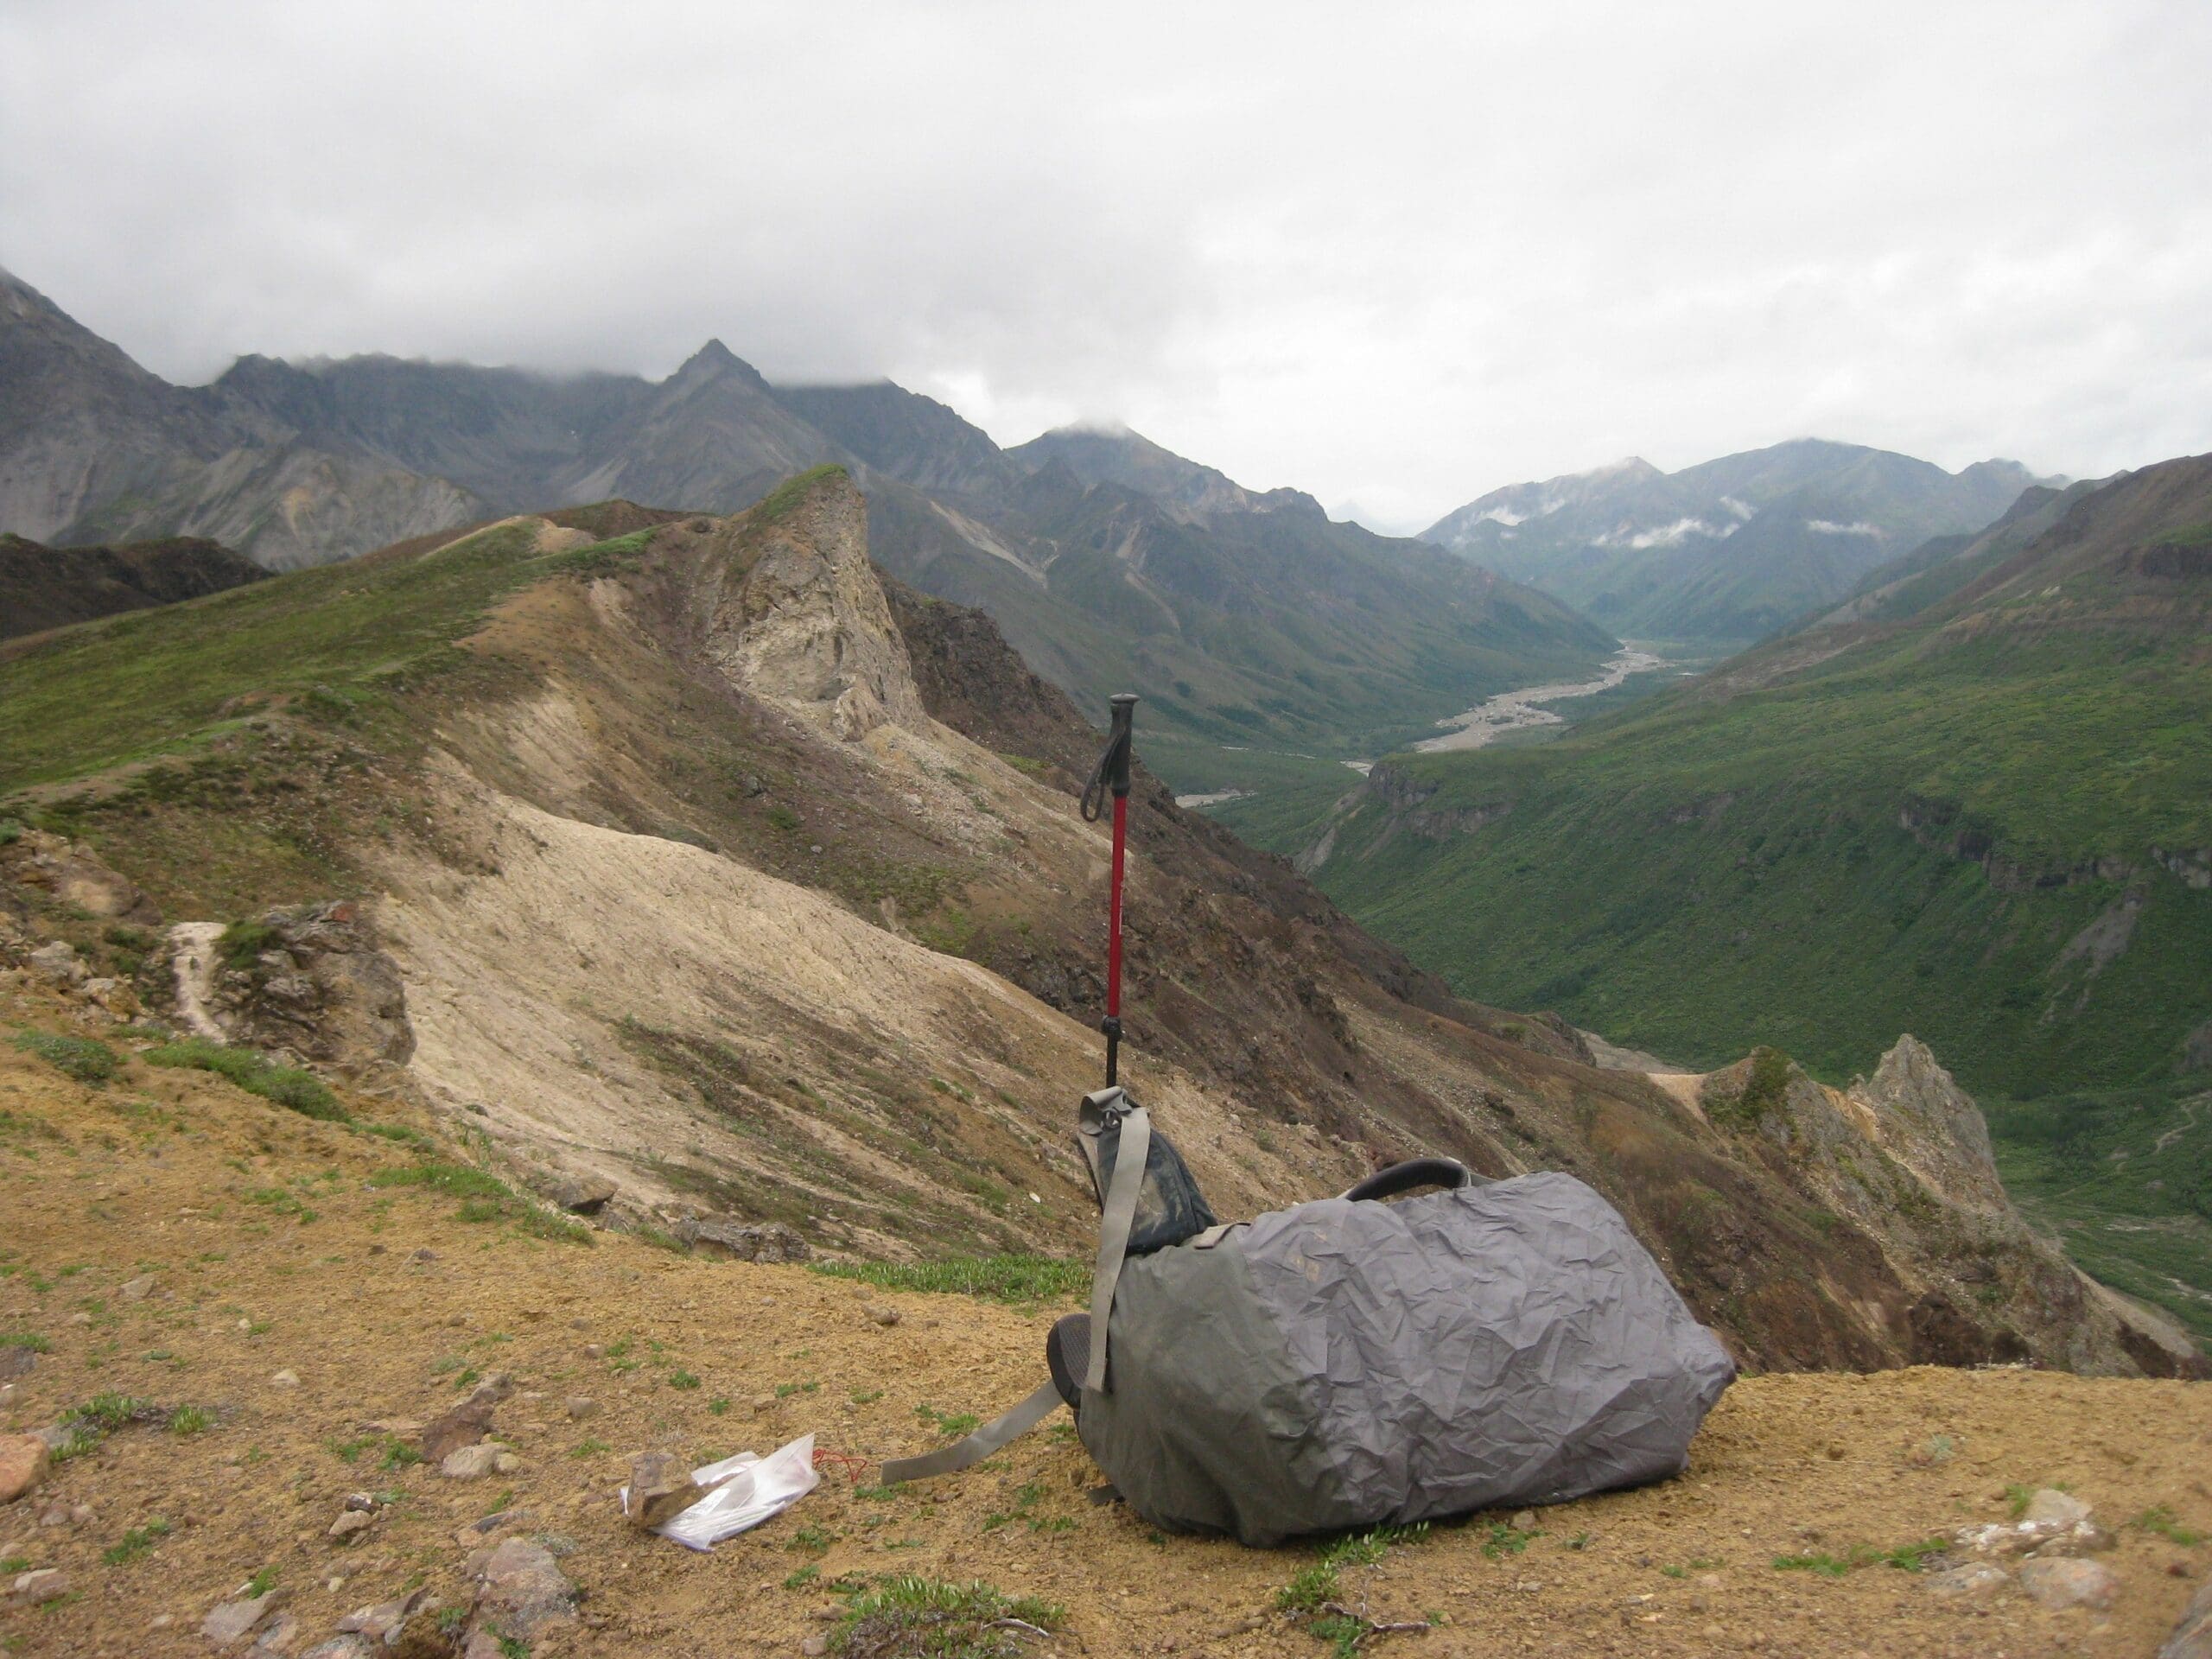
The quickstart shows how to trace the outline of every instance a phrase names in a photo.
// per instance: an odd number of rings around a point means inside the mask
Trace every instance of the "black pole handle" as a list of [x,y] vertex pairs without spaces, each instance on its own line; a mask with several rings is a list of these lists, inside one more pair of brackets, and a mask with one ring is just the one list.
[[1134,710],[1140,699],[1136,694],[1116,694],[1110,697],[1110,718],[1109,742],[1083,792],[1079,809],[1085,822],[1097,822],[1103,816],[1107,798],[1125,798],[1130,794]]
[[1125,798],[1130,793],[1133,742],[1133,715],[1139,700],[1137,694],[1116,694],[1109,698],[1111,711],[1109,731],[1110,790],[1115,798]]

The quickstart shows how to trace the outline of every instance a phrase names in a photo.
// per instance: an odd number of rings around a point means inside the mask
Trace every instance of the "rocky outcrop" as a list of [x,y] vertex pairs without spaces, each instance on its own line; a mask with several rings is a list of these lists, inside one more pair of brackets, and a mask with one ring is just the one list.
[[794,709],[842,741],[852,741],[888,722],[918,728],[926,721],[906,653],[868,556],[865,503],[842,468],[826,468],[790,483],[721,534],[736,582],[725,587],[709,626],[704,653],[738,688]]
[[88,845],[34,829],[22,833],[8,849],[8,873],[16,882],[58,905],[88,913],[95,918],[144,925],[158,919],[153,906],[141,888],[102,861]]
[[782,1223],[746,1224],[729,1217],[685,1217],[679,1218],[671,1230],[677,1240],[697,1254],[747,1262],[795,1262],[808,1261],[813,1254],[805,1239]]
[[1915,1361],[1951,1364],[2028,1362],[2102,1374],[2201,1375],[2203,1363],[2185,1336],[2161,1318],[2104,1292],[2071,1265],[2056,1243],[2035,1234],[2005,1196],[1981,1113],[1924,1045],[1906,1035],[1885,1055],[1872,1078],[1859,1078],[1842,1091],[1819,1084],[1779,1052],[1769,1049],[1702,1079],[1697,1095],[1706,1118],[1819,1207],[1832,1228],[1840,1221],[1878,1248],[1896,1289],[1880,1315],[1886,1339]]
[[360,906],[348,900],[271,910],[255,921],[224,928],[213,923],[181,924],[168,934],[177,1020],[192,1033],[315,1060],[351,1074],[405,1064],[415,1046],[402,976]]

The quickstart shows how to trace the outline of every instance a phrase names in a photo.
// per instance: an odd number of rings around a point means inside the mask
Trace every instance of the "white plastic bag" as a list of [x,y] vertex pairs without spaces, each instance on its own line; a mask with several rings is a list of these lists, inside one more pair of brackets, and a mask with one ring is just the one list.
[[[692,1471],[693,1483],[709,1491],[708,1495],[654,1530],[694,1550],[707,1551],[717,1541],[753,1527],[783,1511],[820,1484],[812,1459],[814,1437],[810,1433],[788,1443],[764,1459],[749,1451]],[[623,1509],[628,1514],[630,1493],[627,1485],[620,1489]]]

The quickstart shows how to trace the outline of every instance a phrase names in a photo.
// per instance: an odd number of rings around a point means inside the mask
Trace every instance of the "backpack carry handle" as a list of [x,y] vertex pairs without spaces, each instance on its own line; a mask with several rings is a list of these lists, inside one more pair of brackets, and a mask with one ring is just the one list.
[[1478,1184],[1478,1178],[1462,1163],[1448,1158],[1426,1157],[1403,1161],[1371,1174],[1338,1196],[1353,1201],[1387,1199],[1424,1186],[1440,1186],[1452,1191]]

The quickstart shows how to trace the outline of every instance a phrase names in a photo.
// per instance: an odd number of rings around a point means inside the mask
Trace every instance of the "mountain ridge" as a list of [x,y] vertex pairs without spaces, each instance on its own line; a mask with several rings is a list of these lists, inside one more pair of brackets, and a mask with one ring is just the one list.
[[1773,633],[1845,596],[1872,569],[1938,534],[1977,531],[2002,513],[2024,489],[2044,483],[2015,461],[1978,461],[1955,473],[1897,453],[1808,437],[1720,457],[1667,474],[1635,457],[1588,472],[1498,488],[1444,516],[1422,536],[1567,600],[1617,632],[1639,638],[1740,644]]
[[724,514],[750,506],[785,477],[822,465],[846,465],[876,504],[874,553],[903,581],[992,612],[1030,661],[1094,706],[1109,690],[1134,690],[1189,743],[1370,753],[1493,691],[1586,667],[1611,652],[1611,638],[1554,601],[1414,543],[1335,523],[1297,491],[1253,492],[1132,435],[1070,452],[1092,472],[1084,478],[1048,435],[1013,455],[944,405],[890,384],[778,388],[715,339],[659,382],[599,372],[564,376],[375,355],[299,363],[245,356],[206,388],[169,388],[25,288],[16,326],[1,325],[0,525],[58,543],[206,534],[275,569],[293,569],[509,515],[619,496],[667,510]]

